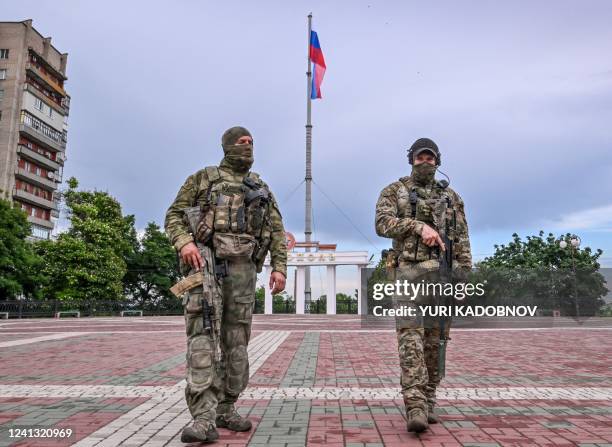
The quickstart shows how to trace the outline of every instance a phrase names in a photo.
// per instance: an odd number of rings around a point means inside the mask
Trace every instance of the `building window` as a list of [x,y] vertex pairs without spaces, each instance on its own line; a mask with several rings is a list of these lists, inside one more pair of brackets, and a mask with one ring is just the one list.
[[7,75],[7,69],[0,69],[0,80],[5,80]]
[[34,98],[34,107],[39,110],[42,111],[43,111],[43,101],[38,98]]
[[0,59],[8,59],[9,55],[9,49],[0,49]]
[[2,89],[0,89],[0,101],[1,103],[4,97],[4,90]]

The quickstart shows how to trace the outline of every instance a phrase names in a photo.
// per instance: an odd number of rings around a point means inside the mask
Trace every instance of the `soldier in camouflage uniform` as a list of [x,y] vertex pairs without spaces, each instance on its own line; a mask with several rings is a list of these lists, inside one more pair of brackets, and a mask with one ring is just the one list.
[[[439,253],[447,248],[440,236],[440,225],[451,221],[450,228],[444,229],[452,242],[453,279],[465,279],[471,267],[471,252],[463,201],[457,193],[448,187],[448,183],[435,180],[435,173],[441,161],[441,155],[436,144],[428,138],[421,138],[416,141],[409,150],[408,156],[412,169],[411,175],[401,178],[383,189],[377,201],[375,223],[377,235],[393,239],[393,250],[397,257],[398,276],[417,282],[422,280],[433,281],[439,278]],[[438,419],[434,412],[436,388],[440,382],[439,365],[440,333],[444,331],[444,339],[448,338],[449,321],[442,327],[422,319],[401,319],[396,319],[401,375],[401,383],[408,421],[408,431],[421,432],[427,429],[429,424],[437,423]],[[437,218],[435,210],[440,201],[446,201],[445,218]],[[416,297],[417,302],[424,297]]]
[[[194,273],[202,268],[203,260],[193,240],[211,245],[218,256],[229,248],[238,248],[241,256],[228,257],[225,263],[227,274],[222,280],[222,314],[220,326],[220,361],[216,361],[212,337],[203,333],[202,302],[203,287],[192,288],[183,298],[187,337],[187,384],[185,392],[188,407],[194,419],[193,425],[185,428],[181,438],[182,442],[211,442],[218,438],[217,426],[236,431],[251,430],[251,422],[237,413],[234,405],[239,395],[247,386],[249,375],[247,347],[250,338],[252,315],[255,298],[256,274],[261,271],[266,252],[270,252],[273,271],[269,280],[272,293],[278,293],[285,288],[287,254],[285,234],[278,204],[264,182],[250,169],[253,162],[253,140],[248,130],[242,127],[232,127],[221,136],[224,156],[219,166],[207,167],[188,177],[166,214],[165,229],[180,257],[183,273]],[[195,235],[191,233],[184,218],[185,209],[195,205],[209,211],[202,216]],[[246,191],[256,191],[257,205],[246,203]]]

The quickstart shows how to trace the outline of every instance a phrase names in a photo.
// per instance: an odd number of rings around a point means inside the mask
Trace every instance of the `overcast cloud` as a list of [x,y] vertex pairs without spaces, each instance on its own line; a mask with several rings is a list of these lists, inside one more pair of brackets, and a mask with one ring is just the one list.
[[390,244],[373,233],[374,205],[381,188],[409,172],[405,150],[417,137],[428,136],[436,141],[443,152],[443,169],[451,178],[452,187],[464,197],[476,258],[493,252],[493,244],[508,241],[512,233],[577,231],[588,245],[612,250],[612,151],[612,4],[607,1],[422,2],[410,1],[283,2],[139,1],[24,1],[3,3],[2,20],[34,19],[34,26],[43,34],[52,36],[55,47],[69,53],[67,89],[72,96],[66,176],[76,176],[84,187],[108,190],[122,202],[125,212],[135,214],[139,228],[152,220],[162,224],[165,211],[186,176],[221,159],[220,135],[226,128],[239,123],[249,128],[255,137],[255,166],[279,198],[287,229],[299,235],[303,230],[303,186],[288,200],[288,195],[304,178],[306,16],[311,10],[327,64],[322,99],[313,104],[313,168],[316,185],[335,201],[373,245],[366,241],[314,186],[315,240],[338,243],[339,249],[382,249]]

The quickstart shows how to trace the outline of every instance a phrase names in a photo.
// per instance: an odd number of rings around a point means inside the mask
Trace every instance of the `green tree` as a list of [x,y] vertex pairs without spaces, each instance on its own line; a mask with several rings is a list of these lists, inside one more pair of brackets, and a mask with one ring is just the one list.
[[260,286],[256,288],[255,294],[255,298],[254,313],[264,313],[265,307],[265,290],[264,286]]
[[[294,312],[295,308],[294,307],[293,297],[287,294],[285,290],[279,294],[277,294],[272,297],[273,307],[273,313],[288,313]],[[255,295],[255,299],[254,312],[259,313],[265,313],[265,289],[263,285],[256,288]]]
[[12,299],[21,294],[30,297],[40,296],[41,288],[45,281],[44,275],[40,272],[41,264],[41,259],[34,251],[32,245],[27,239],[31,232],[31,227],[24,212],[5,199],[0,199],[0,300]]
[[273,295],[273,313],[295,313],[295,303],[292,295],[288,295],[286,291],[284,291],[279,294]]
[[320,314],[324,314],[326,313],[327,305],[327,295],[323,293],[318,299],[314,300],[312,300],[310,306],[309,313],[314,314],[318,313]]
[[[590,247],[578,248],[572,247],[570,241],[577,236],[568,233],[559,237],[550,233],[545,237],[541,230],[537,236],[528,236],[525,241],[515,233],[511,242],[503,245],[495,245],[495,253],[478,264],[476,273],[472,279],[477,282],[487,281],[487,292],[485,299],[488,303],[535,304],[545,310],[559,309],[564,315],[594,315],[604,304],[602,298],[607,292],[604,278],[599,272],[600,265],[598,261],[602,253],[600,249],[593,251]],[[567,247],[563,248],[559,242],[566,241]]]
[[100,191],[77,191],[78,182],[73,178],[68,180],[69,189],[63,193],[63,197],[71,225],[68,231],[60,234],[56,241],[42,241],[37,244],[37,251],[45,260],[43,272],[49,279],[44,291],[46,297],[78,302],[87,299],[110,300],[120,300],[124,298],[122,280],[126,272],[126,260],[133,255],[136,237],[134,226],[134,215],[123,216],[120,203],[107,193]]
[[355,297],[348,295],[344,293],[336,293],[336,312],[339,314],[357,314],[357,300]]
[[391,281],[386,270],[386,259],[383,255],[372,271],[367,282],[367,298],[368,314],[371,314],[372,309],[376,306],[382,306],[386,308],[392,308],[392,298],[388,296],[381,300],[374,300],[374,284],[382,284]]
[[147,226],[141,240],[131,241],[132,247],[126,260],[127,264],[127,271],[123,281],[125,294],[140,308],[154,307],[167,309],[177,307],[177,298],[168,290],[180,277],[177,264],[176,253],[167,236],[156,223],[150,222]]

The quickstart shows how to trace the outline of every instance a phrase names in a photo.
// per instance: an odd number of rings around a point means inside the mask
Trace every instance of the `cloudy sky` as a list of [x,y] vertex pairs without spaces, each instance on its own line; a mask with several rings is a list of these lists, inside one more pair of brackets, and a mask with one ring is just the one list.
[[[24,1],[3,3],[1,20],[34,19],[34,26],[43,34],[52,36],[55,47],[69,53],[67,89],[72,96],[66,178],[74,174],[84,187],[107,190],[122,202],[125,212],[135,214],[140,229],[149,221],[162,222],[166,209],[186,176],[221,159],[220,135],[226,128],[239,123],[249,128],[255,137],[255,166],[279,198],[287,229],[299,235],[303,230],[303,186],[291,195],[304,177],[307,13],[312,12],[328,67],[323,86],[323,99],[313,103],[314,239],[337,243],[339,249],[381,250],[390,242],[374,235],[374,205],[381,188],[409,172],[405,150],[419,136],[433,137],[443,152],[443,170],[450,176],[452,187],[464,197],[476,260],[492,253],[494,244],[508,241],[513,231],[523,235],[544,231],[578,233],[587,245],[604,249],[604,265],[612,266],[612,27],[612,4],[607,1],[384,1],[294,1],[290,2],[182,1]],[[340,290],[353,290],[350,268],[340,275]],[[351,219],[349,223],[326,195]]]

